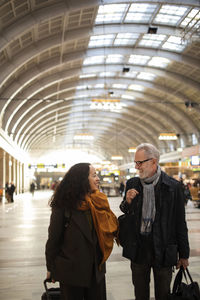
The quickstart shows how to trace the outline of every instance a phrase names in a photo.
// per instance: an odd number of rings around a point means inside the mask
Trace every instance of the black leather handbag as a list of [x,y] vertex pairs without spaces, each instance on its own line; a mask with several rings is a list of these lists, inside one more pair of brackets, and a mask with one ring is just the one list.
[[[185,271],[183,267],[181,267],[178,272],[175,278],[172,290],[172,293],[168,295],[168,300],[200,300],[200,291],[198,283],[193,281],[188,269],[187,267]],[[186,282],[182,282],[182,280],[183,274]],[[189,282],[190,280],[190,284]]]
[[135,228],[135,216],[132,214],[124,214],[118,217],[119,225],[119,242],[123,249],[122,254],[125,257],[133,261],[135,261],[134,260],[136,256],[137,246]]
[[133,235],[133,230],[134,216],[130,214],[123,214],[118,217],[119,227],[119,238],[120,244],[123,248],[124,247]]

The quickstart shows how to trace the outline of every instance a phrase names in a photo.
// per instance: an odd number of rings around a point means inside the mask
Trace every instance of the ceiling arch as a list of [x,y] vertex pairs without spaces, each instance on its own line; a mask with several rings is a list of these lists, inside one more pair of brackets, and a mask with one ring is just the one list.
[[[23,149],[32,154],[37,151],[45,152],[47,147],[53,149],[61,147],[78,147],[79,143],[74,143],[74,134],[88,132],[94,136],[93,147],[108,160],[114,151],[122,154],[126,163],[132,160],[132,156],[128,151],[129,147],[145,141],[153,143],[159,147],[162,153],[170,151],[184,144],[188,146],[193,145],[192,134],[199,142],[200,134],[200,120],[199,116],[200,106],[200,40],[199,36],[200,14],[200,1],[139,1],[112,0],[96,1],[89,0],[85,1],[47,0],[41,4],[36,0],[24,0],[22,5],[9,6],[12,0],[0,4],[0,66],[3,71],[0,75],[0,127]],[[173,142],[159,141],[158,134],[164,132],[176,132],[178,140]],[[99,108],[91,109],[91,103],[99,103]],[[118,138],[124,141],[112,149]],[[147,33],[152,28],[157,30],[153,33]],[[108,10],[108,5],[112,5],[112,9]],[[113,107],[118,102],[118,109]],[[85,143],[84,148],[91,147]],[[118,15],[114,14],[118,9]]]

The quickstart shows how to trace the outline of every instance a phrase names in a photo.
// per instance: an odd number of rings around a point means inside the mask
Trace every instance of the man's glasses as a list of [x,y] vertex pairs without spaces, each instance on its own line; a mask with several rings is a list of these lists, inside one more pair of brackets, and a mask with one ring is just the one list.
[[145,162],[152,160],[154,158],[148,158],[148,159],[141,161],[134,161],[135,165],[138,167],[139,167]]

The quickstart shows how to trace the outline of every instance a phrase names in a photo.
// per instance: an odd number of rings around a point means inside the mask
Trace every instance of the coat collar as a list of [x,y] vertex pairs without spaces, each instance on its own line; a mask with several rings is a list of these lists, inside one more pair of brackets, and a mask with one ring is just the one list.
[[164,185],[171,186],[172,184],[172,182],[174,179],[166,174],[165,172],[161,171],[161,183],[166,184]]

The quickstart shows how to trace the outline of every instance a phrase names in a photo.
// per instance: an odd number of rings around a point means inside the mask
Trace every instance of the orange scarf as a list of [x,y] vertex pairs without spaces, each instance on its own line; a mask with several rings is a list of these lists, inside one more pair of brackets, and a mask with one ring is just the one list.
[[81,210],[86,210],[90,209],[94,225],[97,235],[99,243],[103,256],[103,258],[101,264],[102,264],[107,260],[110,255],[113,248],[113,243],[115,238],[118,243],[117,239],[118,229],[118,222],[117,218],[111,210],[106,195],[97,190],[93,193],[89,195],[87,195],[85,199],[86,201],[82,202],[81,206],[78,208]]

